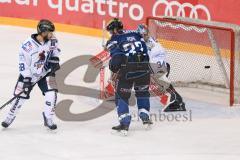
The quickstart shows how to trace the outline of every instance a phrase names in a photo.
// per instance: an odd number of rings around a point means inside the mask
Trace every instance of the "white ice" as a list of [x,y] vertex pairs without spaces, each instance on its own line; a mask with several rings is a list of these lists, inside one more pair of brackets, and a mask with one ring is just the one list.
[[[187,109],[192,111],[192,121],[182,122],[155,121],[152,130],[145,131],[141,123],[135,120],[133,121],[129,132],[129,136],[124,137],[111,133],[111,127],[118,123],[115,110],[97,119],[84,122],[66,122],[55,118],[59,127],[57,132],[51,132],[44,128],[41,113],[43,109],[44,99],[36,86],[31,95],[31,99],[23,106],[14,123],[9,129],[4,130],[0,130],[0,160],[217,160],[240,160],[240,108],[236,107],[231,108],[227,106],[228,100],[228,94],[212,92],[204,90],[178,88],[178,91],[183,95],[186,102]],[[18,50],[21,42],[36,30],[18,27],[6,26],[0,26],[0,98],[0,104],[4,103],[12,96],[12,92],[18,76]],[[76,56],[83,55],[95,54],[101,51],[101,39],[85,36],[63,33],[57,33],[62,49],[62,63]],[[59,101],[65,99],[70,99],[74,100],[71,110],[74,113],[84,112],[97,106],[100,101],[95,99],[73,95],[67,95],[59,94]],[[83,83],[82,76],[85,68],[83,67],[74,71],[66,80],[67,84],[88,86],[92,88],[97,87],[98,82],[91,84]],[[161,108],[156,97],[151,100],[152,108],[152,112],[155,113]],[[3,120],[9,108],[9,106],[0,112],[0,119]],[[131,107],[131,111],[136,114],[137,112],[135,107]]]

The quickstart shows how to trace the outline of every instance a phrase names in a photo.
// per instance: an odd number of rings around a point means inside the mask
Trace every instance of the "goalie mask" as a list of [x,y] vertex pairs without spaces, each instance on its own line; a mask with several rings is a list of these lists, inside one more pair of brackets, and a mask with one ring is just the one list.
[[140,26],[139,24],[137,30],[140,34],[145,35],[149,33],[148,27],[144,24],[140,24]]
[[149,36],[149,31],[148,27],[144,24],[140,24],[139,26],[138,24],[137,31],[137,32],[141,34],[144,39],[144,40],[148,40]]

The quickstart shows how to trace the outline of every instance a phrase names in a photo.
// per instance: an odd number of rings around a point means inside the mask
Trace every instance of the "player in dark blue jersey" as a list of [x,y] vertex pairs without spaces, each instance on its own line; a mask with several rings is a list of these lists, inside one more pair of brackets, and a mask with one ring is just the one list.
[[126,134],[130,125],[131,120],[131,116],[129,112],[129,103],[128,103],[131,93],[133,86],[135,91],[135,94],[138,100],[137,103],[139,111],[139,116],[143,122],[143,124],[148,126],[152,124],[149,114],[150,106],[149,96],[150,98],[149,90],[150,76],[149,63],[149,59],[147,47],[142,37],[139,33],[135,32],[125,32],[123,29],[123,24],[119,19],[115,18],[109,22],[106,29],[112,35],[106,45],[107,49],[110,53],[111,59],[109,63],[109,67],[112,72],[118,74],[118,79],[116,85],[116,94],[115,92],[117,110],[119,119],[120,125],[116,126],[111,129],[121,131]]

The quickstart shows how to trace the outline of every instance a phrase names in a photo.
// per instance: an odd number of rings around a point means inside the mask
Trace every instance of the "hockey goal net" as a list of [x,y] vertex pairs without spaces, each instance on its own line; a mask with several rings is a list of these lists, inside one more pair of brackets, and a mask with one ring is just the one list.
[[229,94],[229,102],[230,106],[240,103],[240,91],[239,87],[240,81],[239,75],[240,70],[239,63],[239,48],[238,50],[239,42],[238,38],[239,36],[239,26],[222,23],[180,18],[165,18],[147,17],[147,24],[149,28],[151,36],[158,39],[167,52],[167,61],[171,64],[170,79],[175,86],[188,87],[196,87],[200,88],[208,86],[209,89],[220,88],[218,91],[226,90]]

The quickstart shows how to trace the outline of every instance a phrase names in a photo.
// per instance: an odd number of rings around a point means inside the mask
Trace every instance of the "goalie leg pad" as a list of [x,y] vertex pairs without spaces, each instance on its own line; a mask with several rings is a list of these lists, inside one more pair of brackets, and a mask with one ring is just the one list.
[[166,91],[170,86],[171,82],[168,78],[167,75],[168,73],[161,74],[157,73],[157,74],[152,75],[152,78],[154,82],[154,84],[156,84],[160,92],[165,93]]
[[183,101],[182,97],[179,94],[173,87],[171,84],[170,87],[169,87],[167,95],[168,95],[168,101],[164,109],[162,110],[165,112],[181,111],[186,111],[185,104]]

